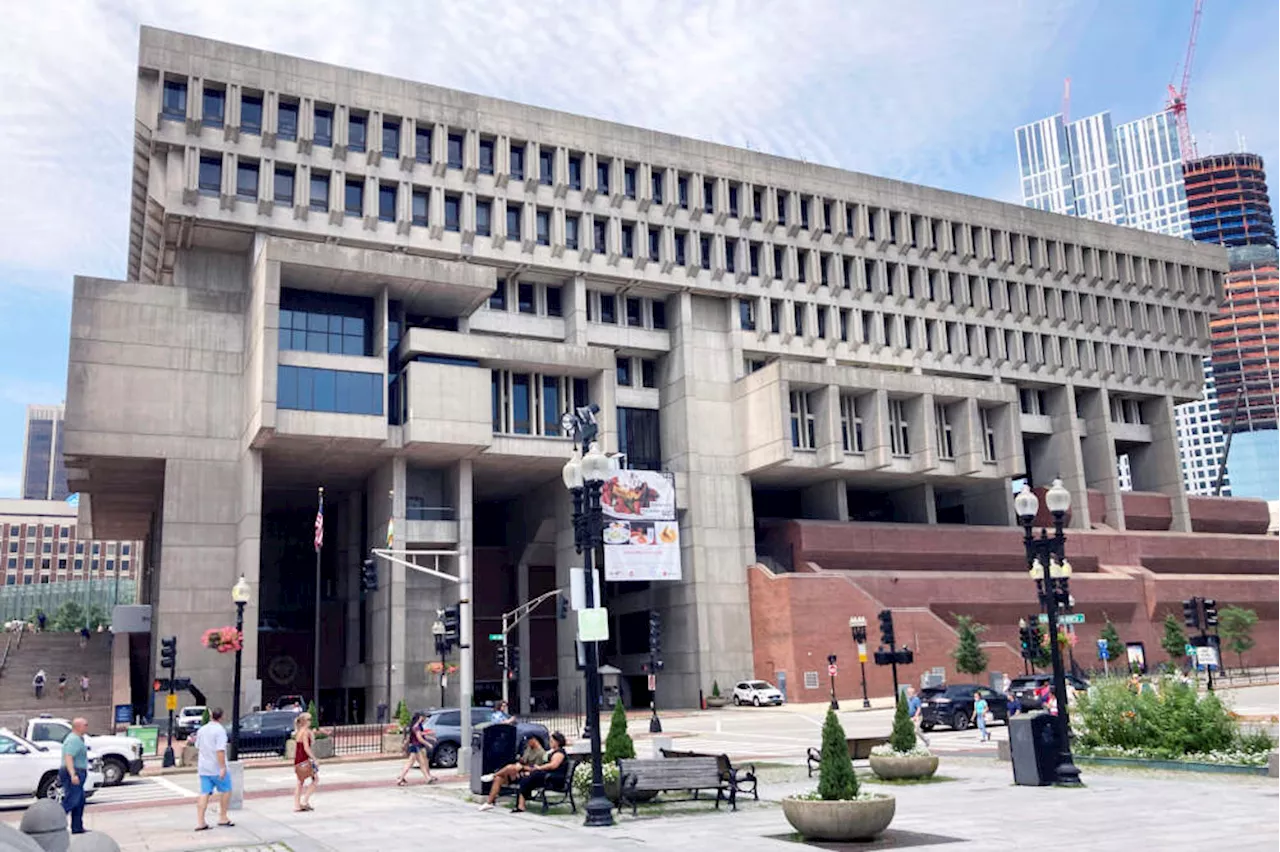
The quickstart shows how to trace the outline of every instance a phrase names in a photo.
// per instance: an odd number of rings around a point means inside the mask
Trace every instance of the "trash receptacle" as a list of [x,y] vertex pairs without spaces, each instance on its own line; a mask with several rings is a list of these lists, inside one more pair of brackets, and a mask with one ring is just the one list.
[[1035,711],[1015,716],[1009,720],[1009,735],[1011,759],[1015,783],[1024,786],[1050,786],[1054,780],[1058,749],[1053,717],[1047,712]]
[[470,784],[471,792],[476,795],[488,795],[489,784],[481,780],[483,775],[490,774],[513,762],[516,755],[517,728],[514,724],[494,723],[477,727],[473,733],[470,773]]

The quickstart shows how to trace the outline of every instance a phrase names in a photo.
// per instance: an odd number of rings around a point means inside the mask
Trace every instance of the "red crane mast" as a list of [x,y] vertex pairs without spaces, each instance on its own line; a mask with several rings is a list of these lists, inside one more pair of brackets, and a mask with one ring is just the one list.
[[1165,109],[1173,114],[1178,131],[1181,157],[1184,162],[1196,158],[1197,154],[1193,138],[1190,131],[1187,113],[1187,95],[1197,39],[1202,13],[1203,0],[1195,0],[1193,15],[1188,43],[1182,67],[1183,71],[1180,89],[1175,87],[1171,82],[1168,86],[1168,98]]

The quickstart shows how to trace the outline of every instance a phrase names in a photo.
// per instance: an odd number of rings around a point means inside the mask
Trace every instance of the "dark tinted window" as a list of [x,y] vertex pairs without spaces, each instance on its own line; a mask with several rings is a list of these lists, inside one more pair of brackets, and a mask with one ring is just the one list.
[[354,152],[362,152],[366,150],[367,132],[367,118],[362,115],[353,115],[349,117],[348,144],[349,149]]
[[620,451],[626,454],[628,463],[633,468],[640,470],[661,470],[660,412],[656,410],[618,407],[617,412],[618,438]]
[[463,165],[463,146],[464,138],[462,134],[451,134],[448,136],[447,151],[447,164],[449,168],[461,169]]
[[326,147],[332,146],[333,114],[331,109],[317,107],[314,111],[314,129],[313,140],[315,145]]
[[241,111],[241,129],[247,133],[258,134],[262,131],[263,101],[261,96],[246,96],[242,96]]
[[217,127],[223,127],[225,116],[225,90],[205,89],[203,95],[203,122],[206,126]]
[[180,119],[186,119],[187,87],[186,82],[169,80],[164,83],[162,98],[162,115],[167,118]]
[[280,365],[278,371],[277,406],[282,409],[306,410],[350,414],[381,415],[383,388],[385,379],[383,374],[331,370]]
[[431,130],[428,128],[423,128],[419,126],[415,130],[415,158],[417,162],[428,163],[432,162],[432,151],[431,153],[432,139]]
[[439,714],[432,722],[437,725],[455,727],[461,725],[460,711],[447,711]]
[[400,123],[384,119],[382,126],[382,152],[384,156],[391,158],[399,158]]
[[294,103],[280,102],[278,110],[278,137],[283,140],[291,141],[296,139],[298,123],[298,105]]

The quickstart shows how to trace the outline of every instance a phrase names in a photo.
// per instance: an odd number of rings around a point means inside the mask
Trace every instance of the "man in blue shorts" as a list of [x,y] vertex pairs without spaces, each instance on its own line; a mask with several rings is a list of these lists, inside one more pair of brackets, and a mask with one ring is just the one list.
[[212,828],[206,822],[205,815],[211,796],[216,795],[220,811],[219,826],[232,826],[228,813],[231,785],[226,759],[228,736],[220,721],[223,714],[222,708],[214,708],[210,714],[210,721],[198,729],[193,740],[198,752],[197,771],[200,783],[200,795],[197,801],[197,832]]

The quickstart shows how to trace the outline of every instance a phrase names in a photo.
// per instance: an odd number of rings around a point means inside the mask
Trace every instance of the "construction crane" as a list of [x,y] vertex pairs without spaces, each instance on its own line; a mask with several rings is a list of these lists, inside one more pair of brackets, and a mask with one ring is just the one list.
[[1202,14],[1203,0],[1195,0],[1193,15],[1188,43],[1182,66],[1181,88],[1175,88],[1171,82],[1168,86],[1168,97],[1165,109],[1172,113],[1178,130],[1181,157],[1184,162],[1196,158],[1197,154],[1189,126],[1187,114],[1187,95],[1199,28]]

